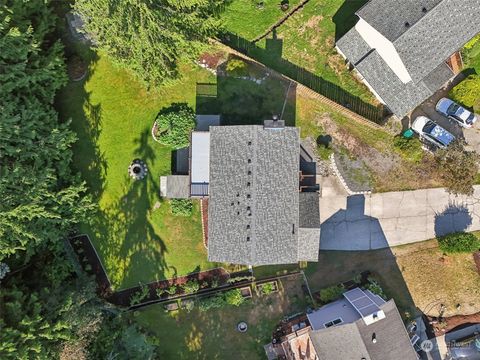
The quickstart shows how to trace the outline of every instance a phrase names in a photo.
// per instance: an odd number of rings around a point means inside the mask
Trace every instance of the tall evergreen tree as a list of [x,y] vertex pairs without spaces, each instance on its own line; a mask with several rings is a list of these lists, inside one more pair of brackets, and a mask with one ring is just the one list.
[[25,262],[34,254],[41,250],[58,247],[69,230],[86,218],[92,207],[90,199],[85,196],[85,186],[70,171],[72,153],[70,148],[76,137],[66,124],[60,124],[52,103],[57,90],[66,83],[66,76],[61,43],[52,39],[56,20],[46,2],[37,0],[19,1],[9,0],[0,10],[0,105],[0,199],[0,260],[12,255],[23,258]]
[[178,60],[195,56],[202,44],[219,29],[220,23],[216,15],[225,0],[76,0],[75,8],[85,21],[85,29],[99,47],[104,50],[119,64],[134,71],[139,78],[152,85],[160,83],[178,76]]

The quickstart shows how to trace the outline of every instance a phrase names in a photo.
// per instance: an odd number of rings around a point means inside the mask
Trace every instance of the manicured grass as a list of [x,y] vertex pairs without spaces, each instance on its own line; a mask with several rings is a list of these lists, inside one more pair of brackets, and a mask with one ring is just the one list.
[[[148,92],[127,71],[115,68],[106,56],[86,52],[92,61],[87,79],[81,82],[68,84],[58,97],[57,104],[63,119],[72,118],[72,127],[80,138],[74,147],[74,165],[81,173],[99,206],[99,210],[92,224],[83,226],[83,230],[90,235],[103,261],[113,285],[117,288],[123,288],[158,279],[162,279],[214,267],[217,265],[207,262],[206,251],[203,245],[199,204],[195,201],[193,215],[189,217],[175,217],[171,215],[169,203],[159,198],[159,176],[171,173],[171,149],[156,143],[151,137],[151,126],[159,110],[175,102],[186,102],[194,107],[196,82],[208,82],[213,80],[213,75],[203,69],[189,65],[182,65],[181,71],[183,78],[177,82]],[[129,165],[135,157],[145,161],[149,170],[147,178],[140,181],[130,180],[127,171]]]
[[[280,7],[280,0],[233,0],[227,6],[224,12],[221,16],[224,22],[225,28],[249,40],[252,40],[266,32],[268,28],[274,24],[284,16],[286,12],[282,11]],[[300,0],[289,0],[290,8],[298,4]],[[264,3],[260,7],[259,3]]]
[[353,2],[341,0],[311,0],[277,29],[276,34],[277,39],[268,38],[257,43],[266,51],[260,55],[272,61],[281,57],[340,87],[350,93],[369,103],[375,104],[376,100],[369,90],[347,70],[344,60],[334,49],[335,39],[340,37],[353,26],[356,20],[354,13],[365,1],[361,0]]
[[[254,293],[253,298],[239,307],[228,306],[218,309],[212,309],[206,312],[200,312],[196,307],[189,313],[182,311],[165,314],[162,305],[154,305],[140,311],[137,315],[137,320],[154,334],[159,340],[159,358],[166,359],[227,359],[231,358],[240,359],[265,359],[265,354],[263,346],[271,341],[271,336],[276,326],[285,316],[305,311],[307,304],[306,299],[301,288],[303,282],[300,275],[287,280],[283,278],[280,292],[260,297]],[[244,334],[237,331],[236,326],[241,321],[246,321],[249,330]]]

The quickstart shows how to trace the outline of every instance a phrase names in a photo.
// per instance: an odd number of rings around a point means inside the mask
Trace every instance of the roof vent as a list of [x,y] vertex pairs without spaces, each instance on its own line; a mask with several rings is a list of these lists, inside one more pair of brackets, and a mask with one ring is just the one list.
[[405,27],[408,27],[406,28],[410,27],[410,23],[409,22],[405,22],[404,26],[405,24]]
[[425,7],[423,7],[422,10],[423,13],[427,13],[427,8]]
[[372,335],[372,343],[376,344],[375,343],[377,342],[376,335],[374,332]]

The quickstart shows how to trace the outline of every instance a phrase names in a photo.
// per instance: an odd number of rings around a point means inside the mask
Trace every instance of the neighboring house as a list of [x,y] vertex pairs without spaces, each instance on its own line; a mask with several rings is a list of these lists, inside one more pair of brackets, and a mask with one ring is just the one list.
[[393,299],[386,302],[380,297],[367,290],[355,288],[344,293],[342,298],[326,305],[308,315],[308,320],[292,326],[291,332],[284,335],[279,339],[274,339],[271,344],[266,347],[267,355],[270,359],[278,358],[292,360],[310,359],[315,360],[418,360],[417,354],[413,347],[409,336]]
[[264,125],[210,126],[208,131],[193,131],[191,137],[189,175],[161,177],[161,195],[170,198],[208,198],[208,261],[250,265],[284,264],[302,261],[317,261],[320,241],[320,224],[318,186],[315,181],[315,164],[312,156],[300,145],[299,128],[285,126],[283,120],[267,120]]
[[353,28],[337,41],[336,49],[349,63],[357,71],[359,76],[381,102],[385,104],[396,116],[403,117],[452,79],[456,75],[452,69],[458,71],[459,66],[454,64],[461,58],[456,52],[467,42],[480,32],[480,0],[372,0],[355,13],[360,19]]

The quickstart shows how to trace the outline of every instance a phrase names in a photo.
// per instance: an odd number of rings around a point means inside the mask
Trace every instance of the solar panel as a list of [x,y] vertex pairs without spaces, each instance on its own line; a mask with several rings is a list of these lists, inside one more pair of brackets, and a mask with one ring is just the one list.
[[365,317],[379,311],[380,309],[376,303],[369,297],[359,288],[356,288],[351,290],[344,293],[344,296],[347,300],[355,309],[362,317]]

